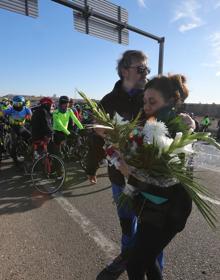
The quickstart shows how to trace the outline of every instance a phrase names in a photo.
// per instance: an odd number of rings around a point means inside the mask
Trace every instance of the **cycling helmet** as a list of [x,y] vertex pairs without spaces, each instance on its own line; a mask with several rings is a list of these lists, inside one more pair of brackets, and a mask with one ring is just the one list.
[[47,104],[48,105],[52,105],[53,104],[53,100],[49,97],[44,97],[40,99],[40,104],[42,105]]
[[67,96],[61,96],[59,99],[59,105],[65,104],[69,103],[69,97]]
[[14,106],[12,107],[21,108],[25,105],[25,98],[22,96],[14,96],[12,100],[12,104]]

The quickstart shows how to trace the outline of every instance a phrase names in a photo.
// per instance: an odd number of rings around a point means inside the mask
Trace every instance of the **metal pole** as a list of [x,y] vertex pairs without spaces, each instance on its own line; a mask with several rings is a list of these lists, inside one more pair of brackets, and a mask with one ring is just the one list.
[[163,68],[164,52],[164,45],[165,39],[166,38],[162,37],[160,42],[159,45],[159,54],[158,69],[158,74],[163,74]]
[[85,13],[86,30],[86,34],[89,34],[89,20],[88,22],[89,18],[88,13],[89,12],[89,8],[87,4],[87,0],[84,0],[84,4],[86,12]]
[[[118,31],[119,38],[118,39],[118,43],[121,44],[122,40],[122,30],[123,29],[119,28],[119,33]],[[121,21],[121,8],[122,7],[118,6],[118,21]]]
[[28,0],[25,0],[25,15],[28,16],[29,16],[28,5]]

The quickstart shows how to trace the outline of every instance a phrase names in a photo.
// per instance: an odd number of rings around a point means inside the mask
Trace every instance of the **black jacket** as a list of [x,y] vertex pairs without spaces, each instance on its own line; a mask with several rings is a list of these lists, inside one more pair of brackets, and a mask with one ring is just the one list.
[[46,136],[47,137],[51,137],[53,132],[52,127],[52,123],[51,114],[44,108],[40,106],[37,110],[33,113],[31,121],[32,133],[32,138],[33,140],[37,140],[41,139]]
[[[159,196],[168,199],[168,201],[164,203],[160,204],[154,204],[147,200],[140,194],[136,196],[133,201],[134,211],[136,212],[137,216],[141,215],[143,220],[146,220],[151,223],[158,226],[163,226],[163,222],[167,224],[178,232],[180,232],[185,226],[187,219],[191,212],[192,208],[192,200],[189,194],[185,189],[183,185],[177,184],[173,186],[167,187],[160,187],[148,184],[140,181],[131,175],[128,179],[128,184],[129,184],[135,187],[140,191],[144,191],[156,196]],[[145,200],[145,207],[147,208],[142,208],[142,213],[140,213],[140,208]],[[152,211],[153,208],[154,215],[150,215]]]
[[137,116],[139,112],[143,107],[143,91],[138,89],[137,93],[136,93],[131,96],[122,88],[122,82],[120,79],[115,85],[113,89],[109,94],[105,95],[101,101],[100,102],[101,105],[107,113],[109,113],[112,118],[116,112],[122,117],[126,120],[132,120]]
[[[112,91],[103,97],[103,98],[100,102],[100,104],[106,112],[110,114],[112,118],[116,112],[122,117],[126,120],[130,121],[134,119],[143,108],[143,91],[139,90],[131,96],[122,88],[122,82],[120,79],[115,85]],[[104,141],[100,139],[97,141],[98,136],[94,136],[93,142],[97,145],[91,145],[90,148],[88,158],[87,175],[94,175],[98,167],[98,163],[99,162],[101,154],[104,158],[104,152],[101,153],[100,149],[100,145],[98,145],[98,142],[103,145]],[[122,186],[125,184],[124,176],[113,166],[108,167],[109,178],[112,183]]]

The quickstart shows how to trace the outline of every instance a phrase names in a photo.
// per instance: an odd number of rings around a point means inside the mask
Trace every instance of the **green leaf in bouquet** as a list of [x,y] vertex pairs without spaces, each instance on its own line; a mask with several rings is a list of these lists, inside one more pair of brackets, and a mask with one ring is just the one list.
[[194,133],[188,138],[193,139],[195,139],[199,141],[199,140],[202,141],[206,142],[214,146],[218,149],[220,150],[220,145],[214,138],[210,137],[210,133],[204,132],[196,132],[198,133]]
[[178,130],[178,132],[183,132],[181,133],[185,134],[187,133],[189,129],[187,125],[184,122],[181,116],[175,116],[177,117],[170,119],[172,120],[169,120],[167,124],[166,124],[168,128],[171,135],[175,134]]
[[110,118],[109,114],[108,114],[101,108],[100,107],[97,103],[97,102],[91,100],[86,94],[81,91],[77,90],[77,92],[84,100],[90,108],[91,109],[93,113],[93,117],[95,118],[98,123],[113,128],[114,126],[111,119]]
[[129,135],[136,126],[138,126],[139,118],[140,118],[140,114],[138,114],[136,118],[133,121],[123,124],[118,123],[117,120],[111,119],[109,115],[110,114],[107,114],[103,108],[94,101],[91,100],[86,94],[81,91],[76,90],[78,93],[84,100],[88,105],[92,111],[94,117],[97,122],[97,123],[114,128],[111,130],[107,130],[106,132],[108,136],[110,142],[114,144],[114,146],[118,148],[122,151],[125,149],[127,141],[128,141],[129,137]]
[[175,167],[176,168],[172,167],[171,172],[172,172],[174,177],[177,178],[184,187],[189,194],[196,206],[207,222],[212,228],[216,228],[217,218],[217,216],[215,212],[211,206],[211,203],[204,200],[205,199],[201,196],[205,196],[208,198],[212,198],[212,196],[209,190],[204,186],[198,183],[191,177],[187,171],[183,172],[183,169]]
[[154,163],[157,159],[156,160],[156,156],[158,153],[158,148],[156,147],[152,144],[144,144],[142,145],[137,147],[135,154],[131,157],[133,158],[128,159],[125,157],[126,162],[130,165],[135,167],[138,169],[143,169],[147,171],[149,171],[152,167]]

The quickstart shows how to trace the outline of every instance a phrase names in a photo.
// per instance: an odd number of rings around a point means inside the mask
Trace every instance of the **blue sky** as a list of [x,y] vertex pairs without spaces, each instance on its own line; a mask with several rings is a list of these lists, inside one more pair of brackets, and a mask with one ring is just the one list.
[[[148,55],[151,72],[150,77],[157,75],[159,46],[157,42],[134,33],[129,33],[129,46],[121,45],[80,33],[74,30],[72,10],[49,0],[39,0],[39,17],[35,19],[0,9],[0,95],[11,93],[15,94],[52,95],[67,95],[71,97],[76,97],[75,88],[85,91],[91,97],[99,99],[112,89],[114,84],[118,78],[116,70],[116,61],[126,49],[136,49],[144,51]],[[111,0],[111,2],[128,10],[129,24],[160,37],[165,36],[164,73],[183,73],[187,77],[190,90],[190,96],[186,102],[220,103],[220,0]]]

